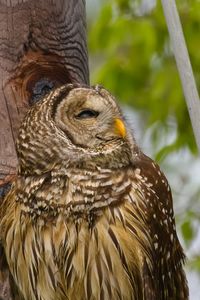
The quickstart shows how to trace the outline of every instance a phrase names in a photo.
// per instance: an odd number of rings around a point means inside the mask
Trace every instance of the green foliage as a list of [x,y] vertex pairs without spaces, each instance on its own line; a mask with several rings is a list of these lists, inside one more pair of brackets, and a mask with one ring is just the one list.
[[[132,106],[141,112],[145,125],[148,126],[155,124],[152,139],[159,138],[159,133],[162,132],[161,128],[165,128],[168,123],[169,117],[173,117],[177,124],[177,133],[176,138],[173,143],[162,149],[157,154],[157,159],[161,159],[170,152],[186,147],[190,149],[192,153],[196,153],[197,149],[195,143],[192,128],[184,98],[180,81],[170,44],[164,16],[160,2],[158,3],[156,8],[150,12],[141,14],[140,7],[140,1],[116,0],[111,0],[104,3],[97,19],[93,25],[89,33],[89,44],[91,59],[95,61],[96,67],[95,71],[92,75],[93,84],[97,82],[102,84],[112,92],[121,101]],[[200,74],[199,70],[200,62],[200,51],[198,51],[200,26],[200,1],[179,0],[178,5],[192,63],[193,64],[198,86],[200,88]]]
[[192,225],[191,219],[192,219],[194,218],[190,216],[190,218],[188,215],[184,221],[181,226],[182,236],[183,234],[184,239],[187,244],[190,244],[194,238],[195,232],[194,234],[194,229]]

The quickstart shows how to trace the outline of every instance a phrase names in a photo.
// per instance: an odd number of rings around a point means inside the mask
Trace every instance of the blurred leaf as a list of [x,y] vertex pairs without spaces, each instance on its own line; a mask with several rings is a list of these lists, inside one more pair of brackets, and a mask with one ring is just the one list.
[[194,237],[194,231],[193,229],[191,220],[187,220],[182,224],[181,228],[182,234],[184,238],[186,243],[190,243]]
[[191,262],[190,260],[189,266],[194,269],[196,269],[199,273],[200,271],[200,256],[196,256],[196,258],[195,256]]

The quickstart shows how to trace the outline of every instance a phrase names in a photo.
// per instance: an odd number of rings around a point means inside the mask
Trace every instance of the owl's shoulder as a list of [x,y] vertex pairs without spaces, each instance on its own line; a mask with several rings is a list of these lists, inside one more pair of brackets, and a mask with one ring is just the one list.
[[132,182],[132,188],[130,194],[130,198],[133,202],[136,201],[140,210],[144,213],[146,221],[149,225],[149,227],[156,239],[162,238],[163,233],[171,232],[171,235],[167,234],[165,235],[168,240],[168,242],[173,243],[173,240],[176,239],[176,235],[174,215],[172,198],[171,189],[167,180],[164,174],[161,170],[157,163],[147,156],[145,154],[141,153],[136,160],[132,169],[130,173],[130,177]]
[[144,153],[140,152],[137,157],[133,164],[134,168],[134,172],[135,174],[139,174],[141,176],[142,182],[146,182],[149,187],[153,186],[155,190],[162,196],[171,196],[171,191],[170,186],[167,179],[165,175],[158,164],[152,159],[146,155]]

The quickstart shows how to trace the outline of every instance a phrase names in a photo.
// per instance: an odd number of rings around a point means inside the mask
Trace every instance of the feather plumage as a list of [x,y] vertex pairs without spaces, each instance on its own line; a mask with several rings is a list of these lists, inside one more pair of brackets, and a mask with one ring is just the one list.
[[[113,131],[113,118],[123,118],[121,113],[112,96],[102,88],[96,87],[92,89],[70,86],[60,88],[52,93],[42,102],[36,105],[28,114],[21,128],[18,142],[19,174],[12,186],[11,190],[4,200],[1,209],[1,239],[11,273],[24,298],[30,300],[100,300],[104,299],[143,300],[188,300],[187,284],[183,269],[184,255],[176,234],[171,193],[167,180],[155,163],[140,151],[128,130],[125,138],[119,136],[121,132]],[[95,124],[90,119],[87,124],[76,128],[75,121],[69,122],[64,114],[87,104],[98,110],[98,136],[93,133]],[[92,131],[84,132],[85,126],[92,127]],[[77,138],[78,129],[82,136]],[[90,137],[91,145],[87,144]],[[102,133],[99,127],[102,123]],[[91,100],[96,97],[96,102]]]

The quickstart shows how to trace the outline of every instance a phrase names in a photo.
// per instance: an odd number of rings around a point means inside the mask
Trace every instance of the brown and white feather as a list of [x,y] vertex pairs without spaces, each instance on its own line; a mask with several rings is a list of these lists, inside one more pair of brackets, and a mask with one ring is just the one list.
[[[0,219],[1,239],[9,267],[18,289],[26,300],[108,300],[156,300],[188,300],[187,283],[183,269],[184,255],[176,234],[172,200],[170,188],[165,177],[157,165],[140,151],[126,126],[126,137],[119,137],[119,132],[113,131],[114,126],[113,119],[118,118],[124,122],[121,112],[112,96],[101,87],[90,88],[68,85],[56,90],[29,111],[21,128],[17,145],[19,160],[19,174],[1,207],[3,214]],[[91,120],[83,126],[70,119],[74,110],[80,109],[87,104],[99,112],[98,120]],[[70,116],[64,116],[70,112]]]

